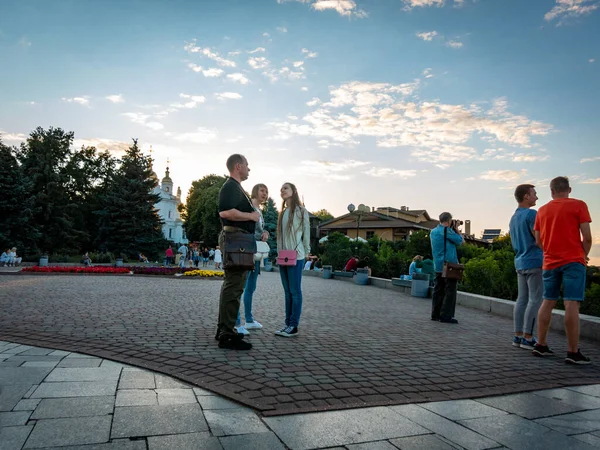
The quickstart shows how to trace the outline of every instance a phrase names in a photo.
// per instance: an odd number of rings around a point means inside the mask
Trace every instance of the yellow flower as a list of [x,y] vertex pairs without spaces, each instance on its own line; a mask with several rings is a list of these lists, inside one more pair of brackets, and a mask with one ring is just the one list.
[[185,276],[192,277],[220,277],[224,276],[224,272],[222,271],[197,270],[192,270],[194,271],[188,271],[184,273]]

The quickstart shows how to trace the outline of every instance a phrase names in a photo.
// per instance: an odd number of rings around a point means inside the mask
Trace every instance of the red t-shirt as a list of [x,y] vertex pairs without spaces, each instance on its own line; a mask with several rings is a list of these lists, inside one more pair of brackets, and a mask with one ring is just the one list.
[[577,262],[585,265],[585,255],[582,244],[582,239],[580,231],[580,224],[592,222],[586,203],[580,200],[568,198],[560,198],[551,201],[538,210],[534,227],[534,231],[539,231],[544,253],[543,270],[550,270],[570,263]]
[[173,252],[171,248],[168,248],[166,251],[166,255],[167,257],[171,257],[173,256]]
[[345,267],[345,271],[347,272],[351,271],[356,270],[358,265],[358,261],[354,258],[351,258],[347,263]]

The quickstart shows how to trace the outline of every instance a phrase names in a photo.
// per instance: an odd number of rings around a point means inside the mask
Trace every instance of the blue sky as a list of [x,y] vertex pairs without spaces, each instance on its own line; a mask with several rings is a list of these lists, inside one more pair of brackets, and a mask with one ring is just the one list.
[[[345,212],[347,203],[427,209],[433,217],[446,209],[462,219],[471,219],[477,236],[483,228],[506,228],[515,205],[511,190],[522,181],[537,184],[541,205],[549,200],[548,180],[558,175],[571,176],[574,196],[588,202],[593,220],[600,216],[600,153],[598,146],[600,123],[600,0],[370,0],[256,0],[250,1],[55,0],[51,2],[4,0],[0,9],[0,128],[5,143],[16,144],[36,126],[58,126],[76,133],[77,143],[118,150],[136,136],[146,151],[152,145],[156,171],[161,177],[169,157],[173,181],[186,192],[192,181],[210,173],[225,173],[224,159],[233,151],[246,154],[252,171],[246,189],[259,182],[268,184],[275,199],[283,181],[295,181],[310,210],[325,208],[337,215]],[[600,263],[600,245],[593,250],[594,262]]]

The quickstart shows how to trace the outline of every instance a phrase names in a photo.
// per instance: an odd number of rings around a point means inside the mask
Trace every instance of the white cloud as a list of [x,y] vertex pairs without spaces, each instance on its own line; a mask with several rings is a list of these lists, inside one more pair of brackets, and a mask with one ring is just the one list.
[[[409,11],[417,7],[425,8],[426,7],[441,7],[445,5],[446,1],[444,0],[402,0],[405,5],[404,10]],[[464,5],[465,0],[454,0],[453,7],[460,7]]]
[[592,58],[588,60],[588,63],[594,63],[595,61],[596,60]]
[[183,93],[181,93],[178,95],[182,98],[189,99],[194,102],[199,103],[204,103],[206,100],[207,99],[203,96],[195,95],[191,95]]
[[110,95],[104,98],[107,100],[108,100],[113,103],[123,103],[124,101],[124,99],[122,95],[120,94],[116,95]]
[[511,170],[489,170],[483,173],[479,177],[480,179],[494,181],[498,181],[517,182],[527,175],[527,170],[523,170],[519,171]]
[[438,32],[434,30],[434,31],[418,33],[417,32],[416,36],[425,41],[432,41],[437,35],[438,37]]
[[246,85],[250,83],[250,80],[241,73],[232,73],[234,74],[229,74],[228,73],[227,78],[235,82],[239,83],[243,85]]
[[228,60],[224,58],[218,53],[210,49],[209,47],[203,48],[196,45],[196,41],[195,38],[192,42],[185,45],[184,48],[189,53],[199,53],[216,62],[220,65],[226,67],[235,67],[236,65],[235,61]]
[[556,0],[556,3],[552,9],[544,15],[545,21],[551,21],[558,19],[557,25],[561,25],[570,19],[572,19],[589,14],[600,7],[600,3],[596,0]]
[[351,170],[370,164],[369,162],[350,160],[340,162],[322,161],[324,160],[315,161],[303,160],[298,170],[299,172],[305,175],[319,178],[325,181],[346,181],[351,179],[356,173]]
[[266,38],[270,37],[270,34],[268,32],[264,32],[262,35],[264,37],[268,37]]
[[596,178],[594,179],[587,179],[583,181],[580,182],[583,184],[600,184],[600,178]]
[[128,118],[133,122],[138,124],[143,125],[155,131],[163,129],[164,125],[158,122],[153,121],[148,123],[148,119],[152,116],[136,112],[131,112],[129,113],[123,113],[122,115]]
[[286,27],[276,27],[277,31],[284,33],[288,33],[286,32],[288,31]]
[[288,67],[282,67],[278,72],[279,76],[290,79],[291,80],[296,80],[300,79],[305,78],[304,73],[304,69],[303,67],[299,67],[299,71],[295,71]]
[[242,52],[238,50],[234,51],[232,51],[228,52],[228,56],[237,56],[241,54]]
[[423,75],[425,79],[434,77],[433,73],[432,72],[433,69],[429,68],[427,68],[423,71]]
[[319,98],[315,97],[314,98],[307,102],[306,101],[306,105],[310,106],[311,107],[315,106],[321,103],[321,101]]
[[81,97],[65,98],[63,96],[62,100],[68,103],[75,103],[84,106],[89,106],[89,104],[90,96],[79,96]]
[[584,158],[580,160],[580,163],[584,163],[589,162],[598,161],[600,160],[600,156],[598,156],[594,157]]
[[333,10],[342,16],[349,17],[363,18],[369,16],[366,12],[357,8],[357,3],[353,0],[277,0],[278,3],[281,3],[294,1],[302,3],[307,3],[311,5],[311,7],[317,11]]
[[27,48],[32,46],[32,42],[28,40],[25,36],[24,36],[19,39],[18,44],[22,47]]
[[156,131],[164,129],[164,125],[158,122],[148,122],[144,124],[144,125],[149,128]]
[[294,63],[293,61],[293,66],[297,68],[302,66],[304,65],[304,61],[295,61]]
[[418,170],[400,170],[388,168],[381,167],[379,168],[372,168],[364,173],[367,175],[374,177],[394,177],[402,179],[407,179],[416,176]]
[[177,141],[188,142],[198,144],[203,144],[207,143],[216,138],[216,131],[201,127],[200,127],[194,132],[189,132],[185,133],[175,134],[173,138]]
[[216,68],[211,68],[205,69],[201,66],[199,66],[193,63],[188,63],[188,67],[195,72],[200,73],[201,73],[206,77],[218,77],[222,75],[223,75],[224,71],[222,69]]
[[457,49],[462,47],[463,45],[463,43],[459,41],[455,40],[449,40],[451,41],[447,41],[445,45],[449,47]]
[[325,140],[351,146],[364,138],[375,139],[378,148],[409,148],[414,159],[432,164],[456,163],[482,159],[492,159],[493,155],[481,155],[469,143],[476,138],[487,141],[491,145],[498,144],[512,147],[503,158],[513,161],[529,161],[546,159],[546,154],[525,152],[519,149],[534,149],[534,138],[547,135],[554,129],[551,125],[510,112],[505,99],[499,99],[487,110],[478,105],[456,105],[443,103],[438,100],[421,102],[416,96],[420,80],[396,85],[355,81],[330,87],[330,99],[320,103],[311,103],[312,110],[299,120],[286,120],[268,124],[277,131],[273,138],[285,140],[295,135],[316,137],[319,141]]
[[266,52],[266,49],[263,47],[257,47],[257,48],[251,51],[249,51],[246,53],[253,54],[261,52]]
[[164,111],[154,114],[154,117],[164,117],[170,113],[182,108],[191,109],[196,107],[200,103],[204,103],[207,99],[203,96],[186,94],[184,93],[180,93],[178,97],[189,100],[184,103],[175,103],[170,105],[173,109],[168,109]]
[[235,99],[233,100],[235,100],[243,98],[241,97],[243,96],[238,93],[229,92],[226,92],[222,93],[215,93],[215,97],[219,100]]
[[25,134],[19,133],[8,133],[0,130],[0,139],[5,142],[19,142],[24,141],[28,138]]
[[108,139],[100,138],[91,138],[87,139],[76,139],[72,142],[74,147],[79,148],[83,146],[90,147],[94,147],[100,151],[108,151],[116,155],[120,155],[124,153],[131,145],[131,143],[120,141]]
[[305,56],[305,58],[315,58],[319,55],[318,54],[317,52],[313,52],[305,48],[304,47],[301,51]]
[[300,88],[302,89],[301,90],[305,92],[308,91],[308,87],[304,86]]
[[508,151],[503,148],[496,148],[492,149],[486,149],[483,153],[481,159],[504,160],[515,162],[537,162],[544,161],[549,159],[549,155],[545,154],[535,153],[523,153],[512,151]]
[[248,59],[248,64],[254,69],[262,69],[267,67],[270,63],[270,62],[267,58],[263,57],[252,57]]

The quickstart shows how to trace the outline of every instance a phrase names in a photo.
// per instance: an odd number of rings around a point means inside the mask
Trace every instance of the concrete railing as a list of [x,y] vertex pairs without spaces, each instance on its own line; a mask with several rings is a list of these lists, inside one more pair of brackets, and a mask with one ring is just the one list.
[[[515,303],[514,301],[506,300],[459,291],[457,294],[457,305],[480,310],[496,315],[506,317],[512,319]],[[600,317],[591,316],[582,314],[580,316],[580,336],[595,340],[600,341]],[[400,282],[382,278],[370,277],[369,284],[374,287],[393,290],[409,295],[411,294],[410,282]],[[564,311],[558,310],[554,310],[552,316],[550,329],[564,333]],[[322,272],[304,271],[302,276],[322,276]],[[353,278],[335,278],[334,281],[353,282]]]

